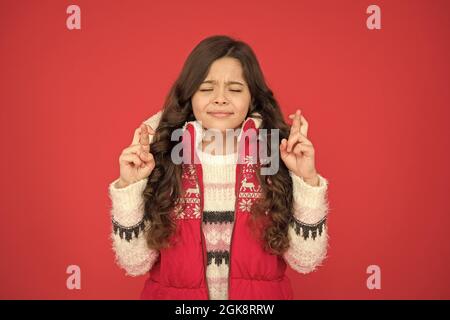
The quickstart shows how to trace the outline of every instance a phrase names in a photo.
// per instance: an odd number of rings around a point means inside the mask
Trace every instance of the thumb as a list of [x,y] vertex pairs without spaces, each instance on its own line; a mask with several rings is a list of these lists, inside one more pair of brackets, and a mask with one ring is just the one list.
[[148,177],[153,169],[153,164],[151,163],[142,163],[142,164],[139,169],[138,167],[139,175],[143,178],[144,178]]
[[287,149],[287,141],[286,139],[282,139],[280,146],[280,155],[283,160],[288,154]]

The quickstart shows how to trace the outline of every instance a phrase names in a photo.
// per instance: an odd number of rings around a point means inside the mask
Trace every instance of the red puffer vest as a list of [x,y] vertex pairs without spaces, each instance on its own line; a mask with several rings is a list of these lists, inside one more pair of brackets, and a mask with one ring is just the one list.
[[[202,227],[203,205],[203,190],[202,167],[194,147],[198,138],[193,122],[188,122],[184,127],[182,139],[183,151],[182,177],[183,195],[172,211],[172,215],[177,223],[177,230],[171,239],[172,247],[160,250],[160,258],[153,266],[141,294],[141,299],[191,299],[200,300],[209,299],[206,276],[206,247]],[[292,299],[293,295],[290,280],[285,276],[286,264],[281,256],[268,253],[263,248],[262,240],[255,236],[248,223],[250,216],[252,203],[258,198],[262,196],[261,187],[256,175],[256,171],[259,165],[258,161],[252,160],[252,156],[258,153],[257,140],[260,121],[249,117],[243,123],[239,137],[239,160],[236,166],[236,199],[234,223],[230,247],[230,261],[228,295],[229,299]]]

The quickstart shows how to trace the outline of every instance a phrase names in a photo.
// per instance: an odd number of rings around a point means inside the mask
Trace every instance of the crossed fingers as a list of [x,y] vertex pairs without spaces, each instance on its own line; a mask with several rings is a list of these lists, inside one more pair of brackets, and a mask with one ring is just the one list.
[[285,145],[287,142],[287,147],[286,151],[291,152],[298,142],[305,146],[312,146],[311,141],[307,139],[308,127],[308,123],[305,118],[301,114],[301,110],[296,110],[295,114],[289,115],[289,118],[293,120],[292,126],[291,127],[289,136],[286,142],[282,141]]
[[132,145],[140,144],[147,151],[149,151],[149,147],[151,140],[150,138],[154,139],[152,138],[155,133],[154,129],[150,126],[144,123],[142,123],[140,127],[135,131],[132,143]]

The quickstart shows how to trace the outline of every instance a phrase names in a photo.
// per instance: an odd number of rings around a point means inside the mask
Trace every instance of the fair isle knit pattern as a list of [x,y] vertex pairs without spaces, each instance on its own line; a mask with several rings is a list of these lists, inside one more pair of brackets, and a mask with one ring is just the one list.
[[[234,221],[236,169],[237,154],[219,155],[212,155],[198,150],[199,157],[202,163],[204,190],[204,205],[202,227],[205,236],[207,255],[207,264],[206,275],[210,299],[228,299],[228,279],[230,260],[230,248],[231,234]],[[311,272],[321,265],[326,256],[328,243],[327,221],[328,209],[328,203],[326,197],[328,181],[319,174],[319,186],[310,186],[301,178],[290,172],[293,186],[293,214],[288,232],[290,239],[290,246],[283,256],[288,265],[296,271],[303,274]],[[113,230],[111,236],[117,264],[125,270],[128,275],[135,276],[147,273],[158,259],[160,252],[148,248],[144,236],[143,229],[148,226],[148,222],[144,218],[144,206],[142,194],[147,182],[146,178],[124,188],[119,189],[114,186],[118,179],[109,184],[109,192],[112,203],[111,211],[113,223]]]
[[[207,252],[207,280],[210,299],[228,299],[228,276],[230,259],[229,252],[231,236],[231,231],[233,226],[235,193],[234,195],[235,165],[230,164],[214,165],[202,164],[203,168],[205,193],[203,219],[203,231],[205,235]],[[313,271],[321,265],[326,256],[328,243],[328,235],[326,222],[328,207],[325,197],[328,181],[319,175],[320,182],[319,186],[309,186],[300,178],[291,173],[293,182],[294,202],[294,209],[292,222],[289,228],[290,246],[283,256],[288,265],[296,271],[305,274]],[[147,178],[119,190],[115,185],[118,179],[109,184],[109,192],[112,203],[111,211],[113,222],[113,230],[111,234],[113,248],[118,266],[124,269],[127,275],[136,276],[147,273],[158,259],[159,251],[148,248],[145,239],[141,226],[148,227],[148,222],[144,218],[144,209],[142,193],[147,183]],[[226,175],[228,180],[222,180],[217,177]],[[216,157],[218,163],[224,158]],[[131,238],[125,235],[130,231]]]
[[235,194],[235,181],[237,153],[226,155],[213,155],[199,151],[199,157],[202,163],[204,190],[203,230],[206,242],[207,258],[207,267],[206,274],[210,299],[216,300],[219,299],[227,300],[228,278],[230,255],[230,243],[234,220]]

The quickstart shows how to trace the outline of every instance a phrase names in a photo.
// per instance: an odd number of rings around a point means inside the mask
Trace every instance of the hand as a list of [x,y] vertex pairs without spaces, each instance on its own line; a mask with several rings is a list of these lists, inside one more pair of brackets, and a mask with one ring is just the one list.
[[131,145],[123,150],[119,158],[120,170],[120,178],[116,185],[117,188],[122,188],[127,186],[140,180],[149,177],[155,166],[154,156],[150,152],[150,135],[152,139],[155,132],[151,126],[143,123],[140,127],[135,130],[133,140]]
[[288,115],[293,121],[288,139],[282,139],[280,146],[280,155],[287,168],[299,177],[303,178],[306,183],[317,186],[319,182],[318,174],[315,167],[315,153],[314,148],[310,140],[307,139],[308,123],[305,118],[301,115],[301,111],[297,110],[295,114]]

